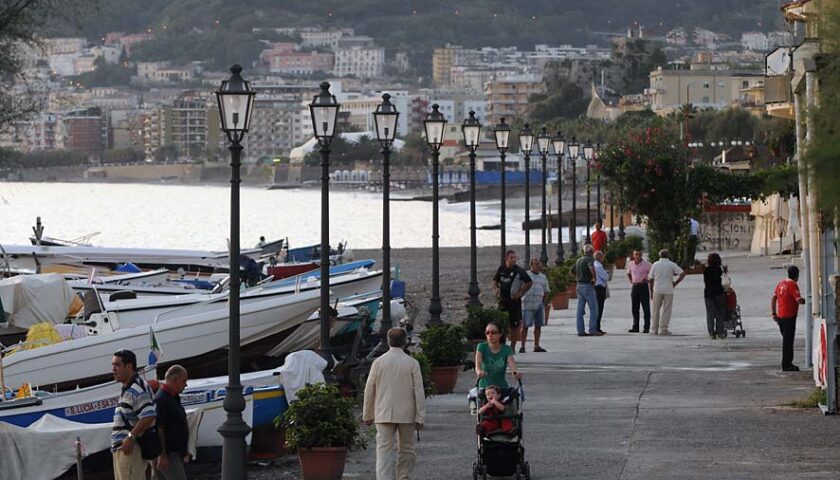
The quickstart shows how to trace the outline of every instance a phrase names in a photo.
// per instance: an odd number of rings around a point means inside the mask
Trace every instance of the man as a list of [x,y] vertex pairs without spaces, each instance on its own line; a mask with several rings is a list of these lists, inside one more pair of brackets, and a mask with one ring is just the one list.
[[[669,325],[672,310],[674,289],[685,277],[686,273],[677,265],[669,259],[669,251],[664,249],[659,252],[660,259],[652,265],[648,278],[650,282],[650,288],[653,298],[653,321],[651,333],[655,335],[670,335]],[[674,281],[675,276],[679,277]]]
[[[425,414],[425,400],[422,376],[418,362],[404,352],[407,335],[404,329],[396,327],[388,330],[387,337],[390,350],[372,362],[364,393],[363,422],[368,426],[375,423],[377,448],[376,480],[410,480],[415,467],[414,433],[423,427]],[[397,438],[396,447],[396,472],[394,459],[395,437]]]
[[158,431],[162,441],[163,450],[156,463],[156,475],[164,480],[187,480],[184,465],[191,458],[188,451],[189,427],[185,410],[181,404],[180,395],[186,387],[188,378],[186,369],[179,365],[173,365],[166,372],[164,382],[155,397],[155,405]]
[[526,292],[521,301],[522,305],[522,335],[520,353],[525,353],[527,339],[528,329],[533,326],[534,332],[534,352],[547,352],[540,346],[541,328],[543,326],[549,290],[547,277],[541,271],[541,261],[537,258],[532,258],[529,265],[530,269],[527,273],[532,281],[532,286]]
[[602,230],[602,223],[599,221],[594,224],[595,230],[591,235],[591,242],[595,252],[599,251],[604,252],[607,241],[607,237],[606,232]]
[[689,218],[689,234],[687,244],[687,254],[685,264],[690,268],[694,267],[697,246],[699,242],[699,222],[693,218]]
[[595,290],[598,309],[597,324],[597,332],[601,334],[606,334],[601,327],[601,321],[603,316],[605,301],[607,297],[607,284],[609,279],[609,275],[604,266],[603,263],[605,256],[602,251],[596,251],[594,255],[595,283]]
[[156,414],[150,387],[138,374],[136,356],[131,350],[119,350],[112,355],[112,373],[115,381],[124,385],[113,417],[113,428],[111,436],[111,447],[115,480],[146,480],[147,462],[143,460],[137,440],[155,423]]
[[627,268],[627,277],[631,284],[631,311],[633,319],[633,324],[630,333],[639,333],[639,308],[642,307],[644,314],[644,328],[643,333],[649,333],[650,325],[650,292],[648,284],[648,278],[651,268],[651,264],[647,261],[643,259],[643,252],[640,250],[634,250],[632,259]]
[[[597,300],[594,287],[596,277],[593,257],[594,249],[591,244],[586,244],[583,249],[584,255],[577,260],[572,271],[575,275],[577,284],[577,307],[576,316],[578,336],[600,336],[604,334],[599,331],[597,326],[598,312]],[[589,333],[585,331],[584,317],[586,304],[589,306]]]
[[797,283],[799,276],[799,268],[791,265],[788,269],[788,278],[779,282],[775,289],[771,302],[772,317],[777,323],[783,338],[782,351],[782,371],[800,371],[799,367],[793,364],[793,349],[795,334],[796,321],[799,305],[805,304],[805,299],[801,297]]
[[508,312],[509,318],[511,346],[512,350],[516,352],[516,343],[520,337],[521,319],[521,297],[532,287],[532,282],[526,271],[517,265],[517,256],[514,250],[507,250],[505,258],[505,263],[499,267],[493,279],[493,289],[499,301],[499,309]]

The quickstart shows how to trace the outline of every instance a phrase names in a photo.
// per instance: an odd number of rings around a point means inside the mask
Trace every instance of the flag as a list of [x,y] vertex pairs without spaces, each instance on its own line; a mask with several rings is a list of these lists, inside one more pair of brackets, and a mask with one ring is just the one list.
[[91,269],[88,279],[88,284],[93,284],[95,280],[96,273],[96,269],[95,267]]
[[148,360],[148,365],[151,366],[157,365],[158,359],[162,357],[162,351],[158,342],[154,331],[150,325],[150,350]]

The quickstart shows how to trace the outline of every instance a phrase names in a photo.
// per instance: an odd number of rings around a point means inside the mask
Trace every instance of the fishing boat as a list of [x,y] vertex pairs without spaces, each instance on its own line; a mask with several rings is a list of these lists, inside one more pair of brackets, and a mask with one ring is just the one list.
[[[151,324],[113,329],[109,322],[103,321],[95,327],[88,327],[88,336],[29,349],[24,346],[12,347],[1,361],[6,385],[36,384],[45,389],[65,390],[104,382],[110,378],[110,360],[113,352],[122,349],[134,350],[139,359],[146,358],[151,349],[150,336],[154,337],[166,350],[167,363],[160,366],[164,368],[173,363],[180,363],[198,376],[208,376],[226,371],[229,319],[227,303],[219,302],[212,310],[183,308],[158,315]],[[319,303],[319,291],[309,290],[292,295],[274,296],[241,304],[240,329],[243,363],[260,357],[306,320]]]

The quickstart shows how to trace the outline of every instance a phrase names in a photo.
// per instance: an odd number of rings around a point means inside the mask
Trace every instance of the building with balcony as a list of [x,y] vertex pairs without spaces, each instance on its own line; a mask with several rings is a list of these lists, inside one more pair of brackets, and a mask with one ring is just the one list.
[[369,37],[346,37],[339,41],[335,54],[335,60],[333,72],[335,76],[355,76],[361,78],[375,78],[383,75],[385,63],[385,49],[374,47],[372,41]]
[[64,127],[64,148],[83,152],[94,158],[100,158],[105,148],[107,136],[106,119],[101,108],[97,107],[91,107],[66,112],[62,114],[62,120]]
[[698,108],[705,109],[722,109],[735,106],[756,107],[763,107],[761,90],[764,84],[764,76],[755,72],[711,69],[665,70],[661,67],[650,73],[650,86],[645,93],[648,98],[652,110],[662,115],[678,110],[681,106],[689,103]]
[[308,52],[304,53],[289,52],[270,56],[269,63],[269,68],[271,73],[296,75],[311,75],[316,72],[330,72],[334,70],[335,56],[331,53]]
[[485,90],[487,105],[487,123],[493,125],[497,124],[503,116],[511,120],[517,117],[526,117],[529,113],[529,96],[536,94],[542,94],[546,92],[546,86],[541,76],[530,74],[525,74],[498,79],[487,83]]
[[302,135],[303,127],[302,123],[305,119],[300,113],[302,103],[311,101],[310,95],[317,90],[311,85],[295,85],[255,84],[254,88],[257,93],[254,103],[250,129],[243,142],[245,158],[246,162],[255,162],[264,158],[274,159],[287,156],[294,147],[306,140]]

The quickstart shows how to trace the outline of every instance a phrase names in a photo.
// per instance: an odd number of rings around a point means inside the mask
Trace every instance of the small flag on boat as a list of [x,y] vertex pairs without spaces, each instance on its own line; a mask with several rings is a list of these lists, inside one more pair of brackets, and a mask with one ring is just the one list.
[[162,357],[162,351],[156,337],[154,330],[150,326],[150,350],[148,360],[148,365],[152,366],[157,364],[158,359]]
[[91,284],[93,284],[95,280],[96,274],[96,269],[95,267],[91,269],[88,279],[88,283]]

